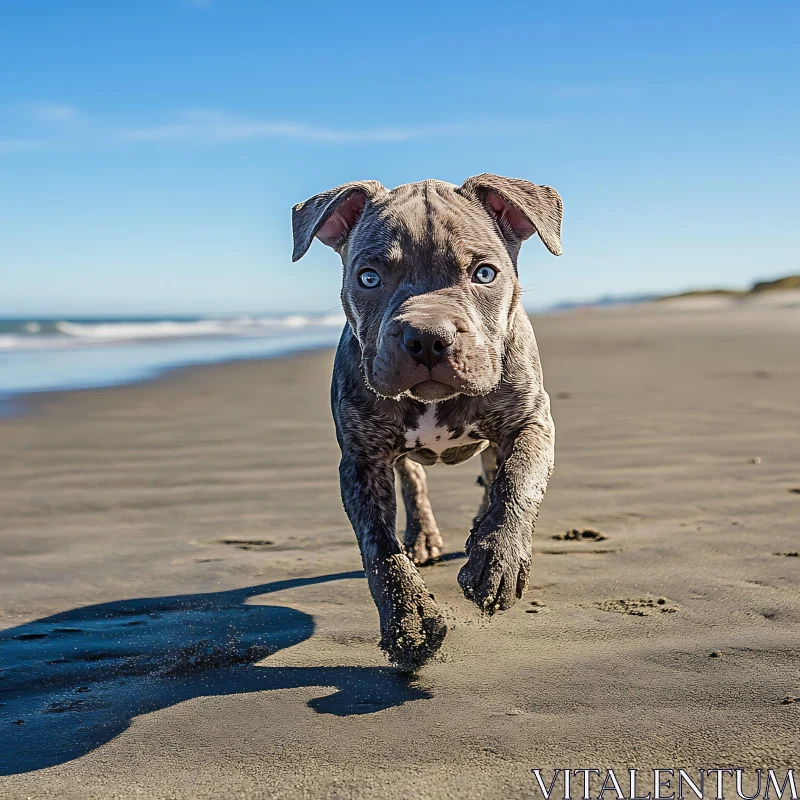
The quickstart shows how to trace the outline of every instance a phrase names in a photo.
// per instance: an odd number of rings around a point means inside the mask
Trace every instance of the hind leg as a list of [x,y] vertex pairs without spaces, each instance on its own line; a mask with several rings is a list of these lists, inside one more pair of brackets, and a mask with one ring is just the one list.
[[428,496],[426,475],[424,467],[404,456],[395,461],[395,470],[400,480],[401,491],[406,513],[406,529],[404,539],[404,545],[406,552],[415,564],[422,565],[433,561],[442,554],[443,541],[434,517]]
[[491,444],[480,453],[482,468],[482,474],[478,477],[477,482],[484,490],[484,492],[479,509],[473,521],[473,527],[477,526],[478,523],[487,510],[489,505],[491,486],[496,476],[497,470],[497,448],[495,444]]

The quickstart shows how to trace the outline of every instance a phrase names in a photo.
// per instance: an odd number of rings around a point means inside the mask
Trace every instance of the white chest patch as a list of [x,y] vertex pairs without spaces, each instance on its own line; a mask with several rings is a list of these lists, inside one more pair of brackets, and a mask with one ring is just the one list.
[[439,454],[448,449],[468,445],[481,445],[480,449],[484,448],[489,442],[471,437],[472,428],[467,427],[460,436],[454,437],[454,433],[446,427],[438,426],[436,420],[437,404],[429,404],[423,414],[419,419],[416,428],[407,430],[405,434],[406,446],[411,449],[427,449]]

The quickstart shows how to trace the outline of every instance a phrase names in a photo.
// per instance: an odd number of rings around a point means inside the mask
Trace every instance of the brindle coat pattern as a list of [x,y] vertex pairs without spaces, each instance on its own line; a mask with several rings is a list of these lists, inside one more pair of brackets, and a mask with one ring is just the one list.
[[[440,556],[443,543],[429,503],[423,464],[458,463],[481,452],[485,496],[466,544],[468,559],[457,577],[465,595],[489,613],[509,608],[521,596],[529,577],[533,529],[554,463],[554,428],[532,325],[521,306],[516,264],[521,242],[536,232],[553,254],[560,254],[561,199],[553,189],[514,179],[482,174],[459,186],[431,180],[387,190],[375,181],[352,182],[311,198],[293,209],[294,261],[305,253],[315,236],[339,252],[344,267],[342,297],[347,320],[336,354],[331,395],[337,438],[341,449],[340,476],[343,504],[356,533],[370,589],[380,615],[382,647],[400,669],[416,669],[437,652],[447,632],[444,620],[416,567]],[[395,472],[399,479],[408,518],[403,547],[396,538]],[[498,272],[489,284],[475,283],[475,270],[488,263]],[[358,279],[365,268],[379,273],[381,285],[367,289]],[[413,337],[432,342],[423,359],[412,354]]]

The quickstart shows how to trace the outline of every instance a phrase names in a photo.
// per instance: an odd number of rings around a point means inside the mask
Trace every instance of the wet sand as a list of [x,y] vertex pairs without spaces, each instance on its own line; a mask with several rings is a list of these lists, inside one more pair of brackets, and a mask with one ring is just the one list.
[[378,647],[378,623],[337,487],[337,448],[327,405],[331,352],[187,369],[138,385],[30,398],[26,414],[0,422],[0,798],[539,797],[531,768],[800,767],[800,557],[800,434],[800,316],[793,309],[634,310],[541,317],[535,322],[557,429],[556,468],[537,529],[531,587],[523,600],[503,615],[486,620],[461,596],[456,580],[469,523],[479,502],[478,463],[430,469],[432,501],[450,556],[422,572],[451,627],[440,657],[411,682],[389,670]]

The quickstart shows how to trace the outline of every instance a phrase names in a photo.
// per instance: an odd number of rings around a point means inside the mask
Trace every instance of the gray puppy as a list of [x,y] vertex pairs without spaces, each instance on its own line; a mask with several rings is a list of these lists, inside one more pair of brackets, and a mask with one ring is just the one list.
[[[562,203],[557,191],[521,180],[485,174],[468,179],[461,187],[432,179],[387,190],[377,181],[349,182],[293,207],[294,262],[305,254],[315,236],[340,254],[344,266],[341,298],[347,320],[336,354],[332,388],[332,408],[341,452],[340,477],[344,506],[357,536],[370,589],[381,619],[381,645],[393,663],[403,670],[416,669],[437,653],[447,630],[441,613],[415,566],[436,559],[444,545],[429,504],[424,465],[458,463],[481,453],[485,495],[466,545],[468,559],[457,577],[465,595],[489,613],[511,607],[528,582],[534,526],[554,463],[554,427],[532,326],[520,303],[517,258],[522,242],[537,232],[550,252],[559,256]],[[395,471],[399,477],[408,519],[403,548],[396,537]]]

